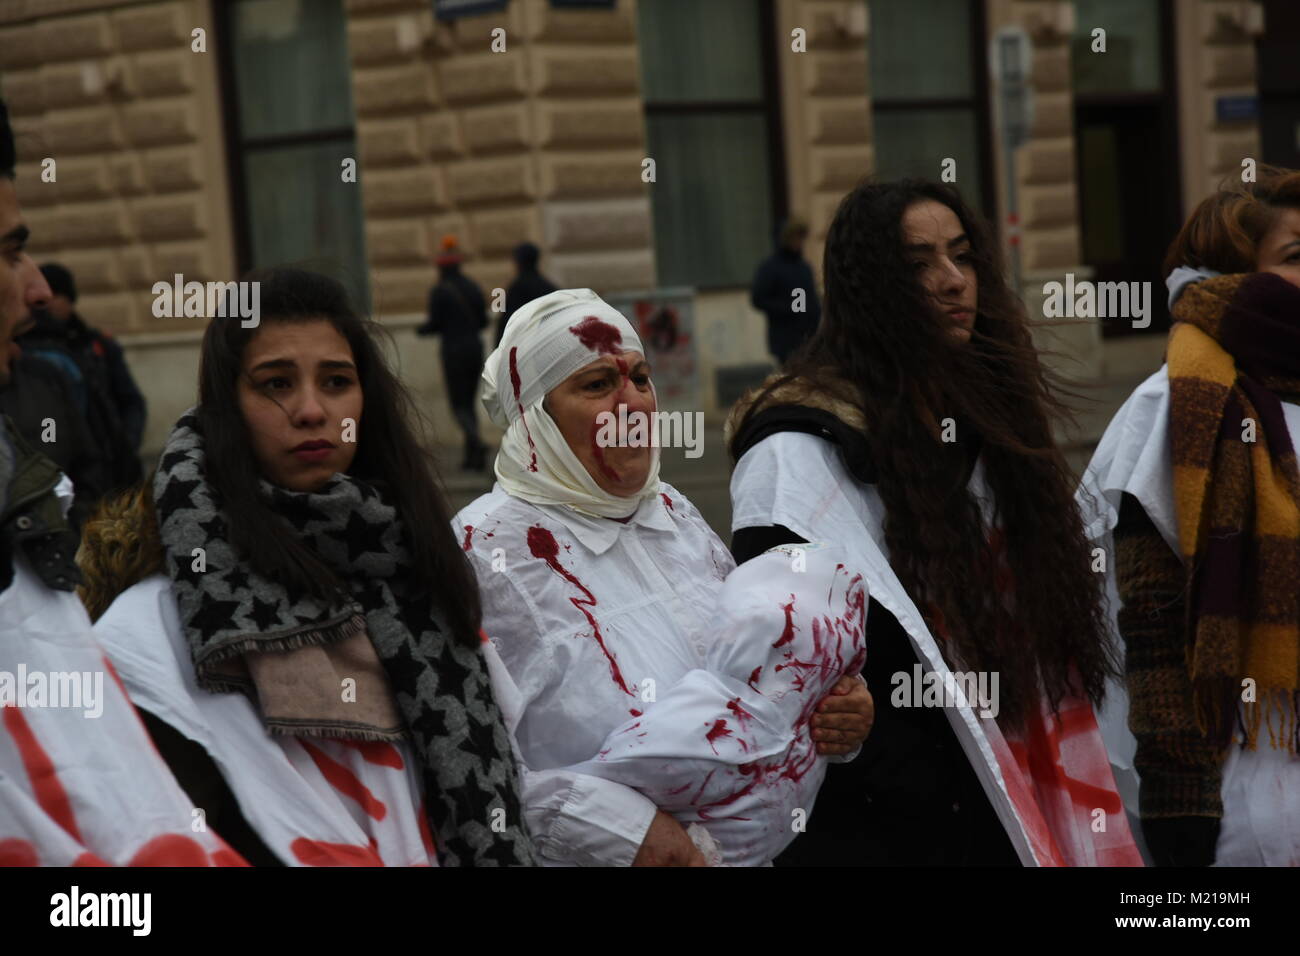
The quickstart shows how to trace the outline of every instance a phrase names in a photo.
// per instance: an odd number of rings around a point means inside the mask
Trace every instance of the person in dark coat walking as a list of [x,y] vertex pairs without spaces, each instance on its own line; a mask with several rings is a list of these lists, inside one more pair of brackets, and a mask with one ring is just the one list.
[[146,419],[146,403],[128,368],[121,346],[109,335],[87,324],[75,311],[77,292],[72,272],[57,263],[46,263],[40,269],[53,293],[46,307],[33,310],[34,327],[17,340],[26,354],[51,362],[67,376],[92,440],[98,443],[105,466],[106,491],[123,488],[139,480],[142,475],[139,453]]
[[442,335],[441,361],[450,404],[454,415],[465,436],[465,452],[462,469],[480,471],[486,467],[486,445],[480,440],[474,402],[484,358],[480,333],[487,325],[486,300],[479,286],[459,270],[463,258],[456,237],[444,236],[435,262],[439,270],[439,280],[430,291],[427,321],[417,329],[417,335]]
[[506,291],[506,311],[498,324],[495,343],[499,345],[510,317],[520,308],[533,300],[556,291],[557,287],[548,279],[540,274],[538,266],[540,251],[536,245],[530,242],[523,242],[514,248],[512,255],[518,270],[517,276]]
[[[751,289],[751,304],[767,316],[768,348],[779,364],[784,365],[789,356],[813,334],[819,322],[821,309],[812,268],[802,255],[802,248],[808,233],[807,225],[798,219],[791,219],[782,227],[778,249],[759,265]],[[802,296],[796,296],[796,290],[802,290]]]

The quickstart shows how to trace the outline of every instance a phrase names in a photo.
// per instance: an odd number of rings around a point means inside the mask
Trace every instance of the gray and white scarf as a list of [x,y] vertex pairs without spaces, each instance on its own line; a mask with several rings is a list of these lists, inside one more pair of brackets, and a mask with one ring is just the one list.
[[[348,640],[366,633],[381,662],[399,712],[413,740],[426,796],[425,802],[441,865],[532,865],[532,846],[523,825],[512,751],[480,651],[455,638],[444,616],[430,599],[412,593],[404,572],[409,566],[401,521],[378,487],[339,473],[317,492],[293,492],[261,480],[260,489],[271,508],[285,520],[284,533],[295,535],[347,585],[352,598],[328,604],[307,593],[296,593],[260,573],[227,542],[227,524],[205,475],[203,439],[193,407],[178,420],[166,443],[153,486],[159,531],[200,686],[214,692],[251,691],[252,681],[238,676],[238,659],[251,652],[281,653]],[[363,728],[334,727],[323,732],[339,736],[379,737]],[[504,828],[496,821],[505,810]]]

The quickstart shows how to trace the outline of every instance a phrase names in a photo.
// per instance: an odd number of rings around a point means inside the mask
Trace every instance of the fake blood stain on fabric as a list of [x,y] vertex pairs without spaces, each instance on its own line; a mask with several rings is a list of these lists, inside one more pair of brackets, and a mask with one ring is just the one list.
[[597,604],[597,600],[589,589],[558,561],[559,547],[554,535],[547,529],[537,524],[527,530],[527,541],[532,556],[545,561],[550,568],[581,591],[585,599],[570,597],[570,601],[586,618],[593,631],[593,636],[609,664],[612,679],[627,694],[635,697],[635,693],[626,683],[617,662],[607,647],[598,623],[589,609]]
[[38,805],[50,818],[79,843],[84,843],[78,828],[68,795],[57,775],[53,762],[38,740],[21,711],[12,705],[6,705],[3,709],[3,721],[5,728],[15,742]]
[[312,759],[327,782],[342,794],[356,801],[367,815],[378,821],[382,821],[387,815],[387,806],[375,797],[368,787],[348,768],[305,740],[299,738],[299,743]]
[[[866,654],[862,639],[865,622],[865,595],[861,587],[861,575],[857,575],[849,582],[845,597],[845,608],[843,616],[814,618],[811,625],[812,649],[809,660],[798,660],[792,651],[785,651],[786,663],[775,666],[774,671],[793,668],[792,690],[807,696],[794,725],[796,742],[781,761],[741,763],[738,769],[749,781],[727,796],[696,808],[702,820],[712,819],[711,814],[749,795],[762,783],[774,784],[782,779],[797,783],[817,765],[818,755],[810,736],[810,721],[822,699],[815,694],[806,694],[808,680],[818,671],[840,674],[859,671]],[[772,646],[776,648],[791,643],[795,629],[793,621],[794,595],[789,603],[780,605],[785,617],[782,635]],[[743,729],[745,721],[753,716],[740,705],[740,698],[735,698],[726,705]],[[757,679],[760,668],[756,668],[749,681],[751,687]],[[845,638],[852,653],[845,662]]]
[[536,452],[536,447],[529,431],[521,401],[521,382],[517,365],[517,347],[510,350],[509,357],[509,368],[511,383],[516,404],[520,414],[520,420],[523,425],[530,450],[530,459],[529,470],[537,473]]
[[794,634],[793,614],[795,598],[791,594],[791,602],[781,605],[785,618],[785,625],[778,641],[771,646],[775,648],[788,644],[793,640]]
[[[52,761],[20,711],[7,705],[3,710],[3,722],[17,747],[38,805],[44,813],[79,843],[84,844],[68,795],[59,780]],[[183,834],[162,834],[149,841],[136,852],[127,866],[243,866],[247,864],[229,848],[218,849],[211,857],[199,842]],[[36,849],[24,840],[0,841],[0,865],[36,865]],[[73,862],[74,867],[101,866],[110,865],[90,851],[79,855]],[[6,861],[31,858],[31,863]]]
[[367,847],[297,838],[289,848],[300,863],[309,866],[329,867],[338,866],[364,866],[383,867],[384,863],[377,851],[377,845],[372,839],[371,846]]
[[377,765],[397,770],[403,770],[405,765],[400,752],[393,744],[383,741],[364,741],[345,739],[338,739],[339,743],[358,751],[366,762]]
[[725,719],[718,719],[706,733],[706,739],[716,755],[718,753],[714,742],[723,737],[729,737],[733,735],[731,730],[727,728],[727,724]]
[[569,331],[576,336],[585,347],[599,354],[617,355],[621,351],[622,337],[618,329],[595,316],[588,316],[575,326],[570,327]]
[[39,858],[34,845],[25,840],[14,838],[10,839],[0,840],[0,867],[35,867],[39,865]]

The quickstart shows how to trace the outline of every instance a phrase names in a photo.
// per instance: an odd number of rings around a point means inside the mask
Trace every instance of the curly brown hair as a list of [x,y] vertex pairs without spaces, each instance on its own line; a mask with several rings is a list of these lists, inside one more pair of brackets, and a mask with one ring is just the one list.
[[[1072,415],[1058,395],[1063,382],[1045,368],[1032,341],[1024,306],[1005,281],[1000,252],[989,230],[950,186],[912,179],[888,183],[863,182],[842,200],[829,231],[824,255],[825,309],[817,332],[751,405],[751,415],[768,393],[799,377],[862,409],[866,423],[865,436],[879,476],[876,487],[887,510],[884,529],[892,567],[938,636],[947,635],[944,651],[952,666],[999,673],[1002,724],[1018,728],[1040,694],[1057,710],[1064,696],[1082,692],[1099,705],[1108,679],[1119,672],[1105,619],[1101,576],[1092,571],[1091,550],[1074,497],[1076,479],[1054,441],[1051,420]],[[978,282],[978,316],[970,342],[960,346],[950,338],[950,320],[931,302],[907,265],[901,221],[908,207],[932,199],[953,210],[969,239]],[[997,572],[981,510],[967,488],[969,443],[944,443],[941,422],[953,418],[961,436],[978,437],[985,478],[995,498],[995,520],[1003,533],[1012,580],[1014,612],[998,599]]]
[[96,621],[122,592],[150,575],[163,570],[163,547],[159,537],[151,490],[148,482],[140,482],[130,489],[104,499],[83,529],[81,544],[76,555],[76,561],[83,574],[84,583],[76,590],[92,621]]

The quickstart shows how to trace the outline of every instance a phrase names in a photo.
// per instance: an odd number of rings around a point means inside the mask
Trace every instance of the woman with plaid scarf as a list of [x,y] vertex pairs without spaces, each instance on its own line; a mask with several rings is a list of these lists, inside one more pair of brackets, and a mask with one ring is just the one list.
[[1300,758],[1297,754],[1300,642],[1300,478],[1297,474],[1295,436],[1300,433],[1300,172],[1260,167],[1256,182],[1230,184],[1202,202],[1173,242],[1166,258],[1173,320],[1164,366],[1135,391],[1108,427],[1085,477],[1084,495],[1102,505],[1092,529],[1098,542],[1113,534],[1115,583],[1120,601],[1117,623],[1125,644],[1132,760],[1140,779],[1140,809],[1146,842],[1157,865],[1300,865]]

